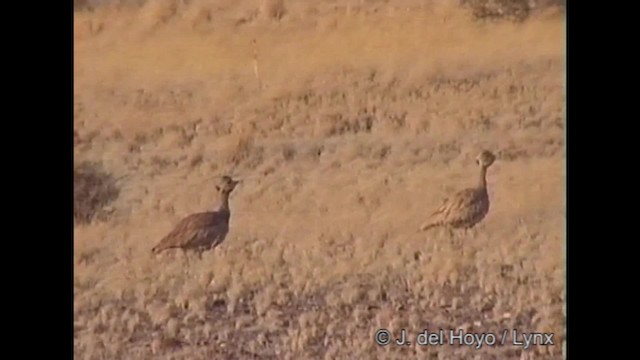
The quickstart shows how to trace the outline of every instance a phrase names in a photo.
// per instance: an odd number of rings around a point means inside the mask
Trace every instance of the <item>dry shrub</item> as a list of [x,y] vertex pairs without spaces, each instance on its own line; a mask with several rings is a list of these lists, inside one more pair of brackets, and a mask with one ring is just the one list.
[[294,159],[296,155],[296,150],[294,146],[292,145],[286,145],[281,149],[282,151],[282,155],[285,161],[289,162],[290,161],[294,160]]
[[88,8],[89,2],[88,0],[74,0],[73,7],[74,5],[74,10],[77,11],[83,10]]
[[282,18],[286,12],[285,3],[284,5],[284,0],[260,0],[260,14],[264,17],[270,19],[276,19],[278,20]]
[[116,8],[127,7],[139,7],[143,5],[147,0],[74,0],[74,11],[91,10],[95,10],[102,7],[112,7]]
[[469,8],[475,18],[484,20],[497,19],[506,19],[518,21],[522,21],[529,17],[531,11],[535,5],[535,1],[527,0],[463,0],[462,5]]
[[74,219],[77,224],[85,224],[90,223],[95,220],[105,220],[109,212],[105,208],[119,196],[119,189],[116,187],[115,180],[112,175],[105,172],[99,164],[92,162],[83,162],[74,167]]
[[252,137],[247,135],[239,135],[232,139],[230,146],[227,147],[227,148],[222,155],[226,163],[236,167],[242,164],[246,165],[249,168],[255,168],[263,162],[264,154],[264,147],[257,145]]
[[153,27],[165,23],[174,17],[178,13],[180,3],[176,0],[156,0],[145,3],[141,13],[141,20],[145,26],[149,26]]

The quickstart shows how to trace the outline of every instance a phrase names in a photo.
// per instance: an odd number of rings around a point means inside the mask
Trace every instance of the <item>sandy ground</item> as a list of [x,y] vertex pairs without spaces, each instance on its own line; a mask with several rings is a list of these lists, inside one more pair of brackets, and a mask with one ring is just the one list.
[[[459,9],[418,1],[323,1],[286,3],[286,13],[257,1],[156,1],[142,7],[103,8],[75,13],[75,159],[97,161],[119,180],[120,193],[108,220],[74,227],[74,349],[77,359],[532,359],[561,359],[564,334],[564,77],[564,19],[560,16],[545,13],[521,24],[475,22]],[[217,204],[213,180],[224,173],[245,179],[231,197],[231,231],[221,246],[190,262],[175,253],[152,257],[150,249],[186,214],[209,210]],[[452,247],[448,232],[417,233],[417,229],[445,196],[477,182],[478,170],[473,158],[483,148],[499,156],[487,175],[492,208],[484,221],[470,233],[456,234],[464,241],[464,254]],[[373,335],[383,327],[398,336],[404,328],[409,338],[424,330],[463,330],[471,334],[510,332],[504,346],[397,345],[377,346]],[[554,333],[553,345],[513,345],[512,329],[522,333]]]

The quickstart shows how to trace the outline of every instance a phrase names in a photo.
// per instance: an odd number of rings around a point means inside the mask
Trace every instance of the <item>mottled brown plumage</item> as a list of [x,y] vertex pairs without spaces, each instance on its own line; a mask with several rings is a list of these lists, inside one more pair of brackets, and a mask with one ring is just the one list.
[[422,231],[441,226],[457,229],[467,229],[471,228],[484,219],[489,210],[490,204],[486,182],[486,172],[489,166],[495,161],[495,157],[491,152],[484,150],[475,158],[480,167],[480,178],[476,187],[465,189],[444,200],[436,211],[431,216],[428,222],[422,225],[420,229]]
[[220,196],[220,205],[216,211],[199,213],[192,214],[182,219],[169,234],[164,237],[152,250],[153,253],[158,253],[165,250],[173,248],[180,248],[184,250],[193,250],[200,253],[203,251],[214,248],[222,242],[226,236],[229,230],[230,211],[229,206],[229,196],[235,187],[239,182],[234,180],[227,176],[223,176],[221,183],[216,188]]

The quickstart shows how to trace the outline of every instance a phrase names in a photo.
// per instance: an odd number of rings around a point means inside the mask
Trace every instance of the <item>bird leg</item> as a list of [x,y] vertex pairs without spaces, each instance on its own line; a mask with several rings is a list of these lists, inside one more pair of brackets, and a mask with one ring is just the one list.
[[190,265],[189,256],[186,249],[182,249],[182,253],[185,260],[186,268],[186,273],[189,274]]
[[464,244],[463,238],[466,234],[466,229],[463,229],[461,233],[461,231],[455,232],[451,229],[449,229],[451,238],[451,242],[452,248],[455,250],[459,250],[462,254],[463,252],[463,242]]
[[457,235],[453,229],[447,226],[443,230],[443,235],[447,236],[449,242],[449,246],[452,250],[456,248],[456,239]]
[[453,230],[452,228],[448,227],[446,228],[446,232],[450,240],[451,245],[454,246],[456,245],[456,241],[457,235]]

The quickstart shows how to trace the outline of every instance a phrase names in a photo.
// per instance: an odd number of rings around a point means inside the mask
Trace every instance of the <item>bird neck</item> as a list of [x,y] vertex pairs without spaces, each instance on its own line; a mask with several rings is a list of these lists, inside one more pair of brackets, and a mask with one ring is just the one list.
[[219,205],[218,210],[222,212],[230,212],[229,203],[229,194],[227,193],[221,193],[220,196],[220,201]]
[[479,179],[478,187],[482,189],[486,189],[487,185],[486,181],[486,177],[487,167],[485,166],[481,166],[480,174]]

